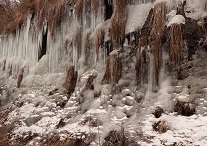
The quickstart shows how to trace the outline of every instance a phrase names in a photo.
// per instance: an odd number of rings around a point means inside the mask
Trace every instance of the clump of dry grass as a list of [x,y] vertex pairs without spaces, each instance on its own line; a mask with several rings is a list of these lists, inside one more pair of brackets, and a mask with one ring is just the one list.
[[174,112],[176,112],[180,115],[185,116],[190,116],[194,115],[196,111],[195,108],[196,107],[192,107],[192,103],[188,102],[184,102],[177,100],[176,100],[174,104]]
[[103,146],[110,146],[108,145],[115,146],[125,146],[126,144],[125,145],[126,138],[123,132],[119,131],[121,132],[113,131],[115,130],[111,131],[110,131],[108,135],[105,139],[105,143],[104,141]]
[[89,137],[88,135],[83,135],[87,137],[84,139],[74,137],[73,139],[73,137],[68,139],[69,140],[61,141],[60,142],[60,138],[59,136],[55,136],[51,138],[40,144],[40,146],[89,146],[90,144],[91,143],[87,141]]
[[180,24],[172,24],[170,27],[169,33],[170,43],[170,59],[176,63],[174,64],[180,65],[181,61],[182,61],[182,52],[183,44],[184,44],[183,42],[182,27]]
[[153,129],[154,130],[159,133],[161,134],[162,133],[168,132],[167,131],[169,128],[166,122],[167,121],[161,120],[157,122],[156,122],[152,125]]
[[125,37],[125,31],[126,25],[128,14],[127,4],[127,0],[116,0],[115,3],[115,9],[113,14],[111,18],[110,31],[112,40],[114,45],[122,45]]

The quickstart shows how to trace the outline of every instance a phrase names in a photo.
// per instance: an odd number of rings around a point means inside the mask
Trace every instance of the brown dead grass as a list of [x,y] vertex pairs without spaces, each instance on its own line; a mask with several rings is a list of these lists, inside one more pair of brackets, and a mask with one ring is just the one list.
[[104,42],[104,37],[105,33],[103,29],[100,28],[96,30],[96,57],[97,55],[96,61],[100,60],[99,59],[99,50],[103,44]]
[[96,18],[97,18],[97,14],[100,6],[100,0],[91,0],[91,7],[94,13],[95,17]]
[[111,18],[110,31],[112,40],[114,45],[122,45],[125,37],[125,31],[126,25],[128,14],[127,4],[127,0],[116,0],[115,3],[115,9],[113,14]]
[[79,21],[82,22],[83,6],[83,0],[76,0],[75,9],[75,13]]
[[91,32],[87,32],[86,36],[85,34],[84,43],[84,56],[85,54],[84,59],[85,59],[84,64],[85,65],[87,66],[88,64],[89,56],[90,54],[91,40],[90,38]]
[[106,69],[103,79],[102,83],[104,84],[117,83],[118,83],[118,82],[122,75],[122,66],[121,57],[120,59],[119,54],[113,54],[115,55],[110,55],[107,60]]
[[3,0],[7,2],[0,3],[0,33],[7,33],[14,32],[19,28],[25,23],[27,19],[29,14],[32,14],[32,18],[37,20],[38,25],[38,29],[41,29],[44,20],[47,20],[49,29],[53,37],[55,35],[56,29],[59,26],[64,15],[64,11],[66,4],[70,2],[70,0],[22,0],[18,3],[13,4],[12,2],[8,2],[8,0]]
[[175,62],[175,64],[179,65],[181,63],[182,59],[182,49],[184,45],[182,44],[184,44],[183,41],[182,29],[180,24],[172,24],[170,27],[169,33],[170,43],[170,59]]
[[63,86],[66,90],[66,94],[68,95],[68,98],[70,98],[70,95],[74,92],[77,80],[78,74],[76,70],[75,72],[75,68],[76,67],[72,66],[68,69],[66,78],[64,83]]
[[154,16],[152,25],[152,29],[150,34],[151,48],[154,60],[154,76],[153,78],[155,79],[153,84],[156,85],[160,84],[159,83],[159,75],[162,62],[161,63],[162,58],[161,47],[162,39],[164,35],[165,29],[166,16],[167,12],[167,7],[166,2],[163,2],[156,4],[154,8]]
[[120,10],[124,8],[127,4],[127,0],[115,0],[115,6],[117,10]]

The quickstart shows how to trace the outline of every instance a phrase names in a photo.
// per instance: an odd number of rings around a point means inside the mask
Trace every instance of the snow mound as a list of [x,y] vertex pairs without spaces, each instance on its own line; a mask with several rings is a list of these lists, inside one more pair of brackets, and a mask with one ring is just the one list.
[[176,15],[173,17],[172,18],[167,25],[167,27],[171,26],[173,24],[185,24],[185,18],[181,15]]

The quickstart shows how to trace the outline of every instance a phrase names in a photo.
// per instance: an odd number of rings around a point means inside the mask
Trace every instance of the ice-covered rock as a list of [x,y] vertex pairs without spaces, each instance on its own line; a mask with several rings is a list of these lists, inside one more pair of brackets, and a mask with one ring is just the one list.
[[131,90],[129,89],[123,89],[122,92],[121,92],[124,97],[129,96],[132,94]]
[[134,97],[128,96],[126,96],[126,105],[133,106],[134,105],[136,101],[135,101]]

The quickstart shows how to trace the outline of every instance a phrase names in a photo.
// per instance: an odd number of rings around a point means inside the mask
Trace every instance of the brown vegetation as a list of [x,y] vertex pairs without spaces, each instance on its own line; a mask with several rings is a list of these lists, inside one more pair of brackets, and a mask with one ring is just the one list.
[[76,67],[72,66],[68,69],[67,75],[65,80],[64,85],[63,85],[66,90],[66,91],[68,98],[68,100],[73,92],[74,92],[77,80],[78,74],[76,70],[75,72],[75,68]]
[[20,88],[22,80],[23,80],[24,68],[23,68],[18,75],[17,84],[17,88]]
[[104,43],[104,37],[105,33],[103,29],[100,28],[96,30],[96,57],[97,55],[96,61],[100,60],[99,59],[99,52],[100,46],[101,48]]
[[4,1],[0,3],[0,33],[5,33],[14,32],[23,25],[26,21],[28,17],[28,15],[31,15],[31,19],[35,19],[36,22],[37,20],[38,28],[40,30],[44,20],[47,20],[48,26],[53,37],[55,34],[56,29],[60,24],[64,14],[64,10],[66,3],[71,2],[68,0],[40,0],[20,0],[20,2],[12,2],[8,0],[2,0]]
[[86,36],[85,34],[84,43],[84,49],[83,47],[84,51],[84,57],[85,61],[84,59],[84,65],[87,66],[88,66],[88,62],[90,53],[91,42],[90,38],[91,32],[87,32]]
[[145,82],[146,84],[148,80],[147,76],[148,78],[148,68],[147,55],[146,48],[147,50],[146,46],[142,48],[141,47],[137,50],[137,54],[136,67],[136,73],[137,81],[138,85],[142,86]]
[[182,28],[181,24],[172,24],[170,27],[169,33],[170,43],[170,59],[176,63],[174,64],[180,65],[180,64],[182,60],[182,52],[184,45],[183,41]]
[[162,56],[161,49],[162,41],[166,27],[165,29],[166,16],[167,12],[167,7],[166,2],[162,2],[157,4],[156,4],[154,8],[154,16],[152,24],[152,29],[150,35],[151,46],[151,50],[153,55],[154,71],[154,78],[153,76],[154,81],[153,85],[158,85],[159,83],[159,76],[161,65]]
[[152,126],[154,131],[155,130],[157,132],[161,134],[162,133],[168,132],[166,131],[169,129],[166,123],[167,122],[162,120],[157,122],[155,122]]
[[163,112],[164,114],[164,110],[162,108],[158,107],[157,106],[153,114],[155,117],[156,118],[162,117],[161,116]]
[[118,82],[122,75],[122,64],[121,59],[119,55],[120,54],[113,54],[115,55],[110,55],[107,60],[106,69],[103,79],[103,81],[101,81],[105,84],[116,83],[118,83]]
[[115,3],[115,9],[113,14],[111,18],[110,30],[112,41],[115,46],[122,45],[123,45],[123,42],[125,38],[125,31],[126,25],[128,14],[127,4],[127,0],[116,0]]
[[96,19],[97,15],[100,5],[100,0],[91,0],[91,6],[95,16]]
[[194,114],[195,114],[196,110],[195,112],[195,108],[192,108],[190,105],[192,104],[189,102],[184,102],[176,100],[174,104],[174,112],[176,112],[180,115],[185,116],[190,116]]
[[149,43],[149,38],[152,24],[153,20],[153,17],[154,9],[151,9],[147,18],[144,25],[141,30],[141,35],[139,39],[139,45],[137,50],[136,71],[136,76],[138,85],[142,86],[143,84],[148,82],[148,71],[149,59],[148,61],[149,56],[147,55],[149,55],[147,51]]
[[90,145],[90,141],[89,143],[84,141],[88,138],[84,139],[76,138],[71,138],[65,141],[60,141],[60,138],[57,136],[55,136],[50,139],[46,141],[39,145],[42,146],[88,146]]
[[105,143],[104,141],[103,146],[126,146],[125,142],[126,138],[123,132],[111,131],[110,132],[106,138],[105,139]]
[[83,6],[83,2],[85,1],[81,0],[76,0],[75,9],[75,13],[79,21],[82,22]]

